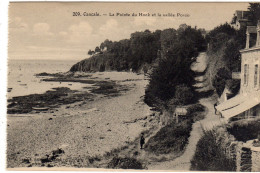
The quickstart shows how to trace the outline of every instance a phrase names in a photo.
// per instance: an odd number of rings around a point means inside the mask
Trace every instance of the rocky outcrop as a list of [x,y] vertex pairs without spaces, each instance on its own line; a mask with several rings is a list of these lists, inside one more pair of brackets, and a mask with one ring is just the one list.
[[100,72],[104,71],[108,71],[115,70],[114,68],[113,70],[113,62],[110,61],[113,55],[108,53],[103,53],[105,54],[101,54],[95,55],[87,59],[85,59],[73,65],[70,70],[72,72],[80,71],[83,72],[95,72],[100,71]]

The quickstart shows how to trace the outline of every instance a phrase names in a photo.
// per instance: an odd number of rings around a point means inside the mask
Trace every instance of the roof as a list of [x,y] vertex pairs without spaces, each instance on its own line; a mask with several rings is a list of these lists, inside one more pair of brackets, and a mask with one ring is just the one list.
[[227,109],[231,107],[233,107],[237,105],[242,103],[245,97],[242,95],[238,95],[222,103],[216,107],[219,111]]
[[216,107],[218,111],[220,111],[225,118],[228,119],[235,116],[240,114],[253,107],[259,104],[260,104],[260,91],[258,91],[246,96],[241,94],[234,97],[221,104]]
[[247,49],[244,49],[240,50],[240,53],[250,52],[255,51],[260,51],[260,46],[256,47],[252,47]]

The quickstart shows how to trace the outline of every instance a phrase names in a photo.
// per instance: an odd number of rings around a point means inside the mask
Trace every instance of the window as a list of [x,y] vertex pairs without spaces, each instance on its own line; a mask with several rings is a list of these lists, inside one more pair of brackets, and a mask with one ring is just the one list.
[[244,66],[244,85],[248,84],[249,74],[249,66],[250,65],[246,64]]
[[258,64],[255,64],[254,75],[254,86],[256,89],[258,82]]

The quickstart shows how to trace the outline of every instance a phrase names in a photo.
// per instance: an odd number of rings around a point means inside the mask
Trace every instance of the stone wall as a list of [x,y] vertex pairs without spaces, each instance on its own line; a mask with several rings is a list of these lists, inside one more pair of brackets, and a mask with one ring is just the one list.
[[257,150],[253,149],[252,150],[252,167],[251,171],[254,172],[260,172],[260,149]]
[[239,172],[259,172],[260,170],[260,148],[258,147],[254,147],[246,146],[245,148],[244,144],[239,142],[235,146],[236,150],[230,153],[235,153],[236,165],[236,171]]

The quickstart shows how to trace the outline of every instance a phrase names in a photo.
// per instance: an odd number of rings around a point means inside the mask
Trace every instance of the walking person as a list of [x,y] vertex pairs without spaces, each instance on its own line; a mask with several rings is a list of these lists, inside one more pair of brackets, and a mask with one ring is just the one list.
[[144,134],[142,132],[140,140],[140,149],[143,149],[143,146],[145,142]]

